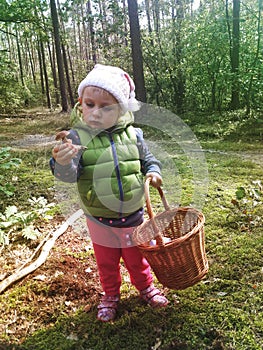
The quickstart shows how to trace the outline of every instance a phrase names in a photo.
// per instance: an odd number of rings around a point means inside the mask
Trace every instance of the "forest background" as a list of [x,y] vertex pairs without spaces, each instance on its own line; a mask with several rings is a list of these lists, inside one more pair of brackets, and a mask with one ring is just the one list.
[[[0,0],[0,153],[0,350],[113,350],[117,349],[134,350],[261,350],[263,345],[262,275],[263,178],[262,59],[262,0],[204,0],[200,1],[172,0]],[[65,218],[57,204],[54,181],[48,165],[56,131],[69,128],[69,115],[77,99],[77,86],[96,62],[120,66],[130,73],[135,80],[138,99],[149,104],[159,105],[172,112],[175,127],[178,114],[191,129],[200,141],[209,171],[209,186],[202,210],[205,216],[206,250],[209,261],[209,273],[201,283],[182,291],[164,290],[171,304],[163,310],[153,310],[142,304],[123,267],[122,299],[116,323],[103,325],[96,320],[97,307],[101,294],[94,255],[87,239],[87,232],[70,228],[56,242],[45,263],[35,271],[16,283],[12,277],[39,256],[55,229],[64,225]],[[144,125],[145,139],[165,151],[164,186],[168,200],[179,193],[181,206],[192,205],[193,168],[177,143],[167,135]],[[150,194],[155,211],[162,210],[157,192]],[[170,172],[168,165],[174,167],[178,172]],[[7,288],[6,282],[11,279],[12,288]]]
[[197,112],[201,111],[208,112],[244,108],[248,114],[253,110],[260,110],[263,104],[262,93],[263,80],[262,67],[262,0],[218,0],[204,0],[200,1],[186,0],[169,1],[165,0],[74,0],[57,1],[33,0],[0,0],[0,107],[2,114],[22,108],[42,105],[52,109],[60,105],[65,112],[74,106],[77,98],[76,89],[79,83],[96,62],[120,66],[133,76],[137,87],[137,96],[141,101],[159,105],[179,114],[191,111]]

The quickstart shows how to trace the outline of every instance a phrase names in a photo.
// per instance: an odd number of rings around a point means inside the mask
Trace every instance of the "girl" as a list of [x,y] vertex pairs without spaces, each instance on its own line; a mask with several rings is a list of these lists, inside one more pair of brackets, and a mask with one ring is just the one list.
[[51,168],[55,176],[65,182],[77,182],[81,207],[85,213],[89,230],[93,245],[101,283],[104,293],[98,308],[97,318],[101,321],[106,322],[111,321],[115,318],[120,297],[121,276],[120,271],[120,259],[122,258],[130,276],[131,282],[138,290],[142,299],[146,301],[151,307],[163,307],[167,305],[168,301],[162,293],[154,286],[149,264],[132,241],[132,233],[135,227],[143,223],[143,210],[144,200],[143,185],[144,177],[150,177],[152,186],[159,187],[162,183],[159,161],[152,155],[144,141],[142,130],[132,126],[134,119],[132,112],[139,109],[139,103],[135,98],[135,86],[130,76],[120,68],[110,66],[96,65],[80,84],[78,90],[81,113],[79,110],[79,122],[69,131],[61,131],[56,138],[65,140],[61,145],[55,146],[52,152]]

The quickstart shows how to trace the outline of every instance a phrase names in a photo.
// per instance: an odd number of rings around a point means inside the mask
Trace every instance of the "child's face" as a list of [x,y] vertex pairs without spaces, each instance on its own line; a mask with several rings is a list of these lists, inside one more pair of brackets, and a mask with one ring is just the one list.
[[87,86],[84,90],[82,98],[82,105],[83,119],[86,124],[90,127],[94,129],[108,129],[116,124],[120,116],[121,112],[118,102],[115,97],[103,89],[91,86]]

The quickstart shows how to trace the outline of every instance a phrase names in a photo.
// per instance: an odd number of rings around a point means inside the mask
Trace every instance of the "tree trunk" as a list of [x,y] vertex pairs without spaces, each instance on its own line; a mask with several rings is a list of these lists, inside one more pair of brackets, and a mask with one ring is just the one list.
[[125,34],[124,39],[124,44],[127,48],[128,46],[127,34],[128,32],[127,23],[126,8],[126,1],[124,0],[122,0],[123,17],[124,19],[124,30]]
[[26,40],[26,48],[28,52],[29,60],[30,69],[34,85],[36,85],[36,79],[34,67],[32,55],[31,48],[28,42],[28,40]]
[[[107,18],[106,14],[106,10],[105,1],[98,0],[99,10],[100,17],[100,21],[102,29],[103,36],[104,50],[108,50],[110,47],[109,41],[109,37],[107,33],[107,25],[106,20]],[[90,9],[90,0],[88,4],[87,4],[89,7]]]
[[24,85],[24,75],[23,71],[22,58],[20,44],[19,37],[17,36],[19,36],[18,32],[17,27],[15,27],[16,35],[17,52],[18,56],[19,65],[20,77],[22,85],[23,87]]
[[145,0],[145,8],[147,21],[147,25],[149,34],[153,33],[152,32],[151,19],[150,15],[150,11],[149,0]]
[[[42,95],[43,100],[44,98],[45,90],[43,74],[43,65],[41,52],[40,43],[41,39],[39,37],[38,39],[38,44],[37,49],[39,65],[40,75],[41,89]],[[44,101],[41,102],[44,104]]]
[[140,28],[139,24],[138,11],[138,7],[137,0],[128,0],[128,8],[130,27],[130,32],[132,52],[133,71],[133,75],[136,88],[136,93],[138,100],[143,101],[141,102],[146,102],[146,93],[144,76],[143,65],[143,61],[141,45]]
[[230,47],[231,72],[232,74],[231,98],[230,108],[234,110],[239,108],[240,106],[239,93],[240,95],[239,76],[239,59],[240,37],[240,0],[233,0],[233,9],[232,30],[232,34],[231,36],[230,22],[228,4],[228,0],[226,0],[226,16],[228,28]]
[[49,61],[52,73],[53,80],[53,84],[55,89],[55,104],[58,105],[59,103],[59,99],[58,88],[57,79],[55,63],[52,54],[50,44],[51,43],[47,42],[48,53]]
[[56,53],[57,63],[60,87],[61,101],[62,107],[62,111],[65,112],[68,110],[67,96],[66,91],[64,72],[63,65],[63,60],[61,52],[61,47],[59,29],[59,24],[57,10],[55,0],[50,0],[50,4],[52,21],[54,36]]
[[45,89],[47,101],[48,108],[51,109],[52,107],[51,101],[49,88],[49,84],[47,70],[46,65],[45,54],[43,42],[41,38],[40,39],[40,47],[42,62],[43,71],[45,83]]
[[239,59],[240,37],[240,0],[233,0],[233,38],[232,59],[232,70],[234,81],[233,80],[232,93],[231,104],[233,109],[238,109],[240,105],[239,96],[240,91],[239,82]]
[[155,31],[158,35],[160,28],[160,11],[159,0],[152,0],[153,2],[153,11],[154,25]]
[[72,91],[70,79],[70,76],[68,66],[68,62],[65,47],[63,43],[62,42],[61,49],[62,47],[63,59],[64,65],[66,77],[68,89],[68,93],[70,98],[71,107],[73,108],[75,103],[74,97]]
[[55,46],[53,41],[52,44],[52,52],[50,46],[48,45],[50,59],[50,63],[52,71],[53,81],[55,89],[55,94],[56,106],[58,106],[60,101],[59,91],[58,86],[58,80],[56,67],[56,63]]
[[[88,62],[88,49],[89,47],[87,29],[85,24],[85,20],[84,7],[83,0],[81,0],[81,5],[80,3],[81,9],[81,18],[83,34],[84,39],[84,43],[85,49],[84,47],[85,56],[85,60],[87,64]],[[87,67],[88,69],[88,64]]]
[[177,0],[176,7],[176,16],[173,21],[174,30],[175,30],[174,36],[175,40],[174,45],[174,51],[176,71],[174,98],[175,103],[177,111],[179,114],[183,112],[183,108],[185,92],[185,82],[184,73],[182,67],[183,54],[182,53],[183,49],[182,38],[181,29],[182,31],[182,22],[184,18],[184,6],[182,0]]
[[72,82],[73,87],[73,91],[75,91],[76,85],[75,72],[74,74],[73,64],[70,51],[68,46],[67,49],[67,55],[69,62],[70,69]]
[[[75,100],[72,91],[70,76],[69,71],[67,53],[67,49],[66,51],[67,46],[63,41],[62,39],[61,42],[61,47],[65,73],[67,84],[67,89],[70,101],[71,106],[73,109],[75,102]],[[60,18],[61,28],[62,38],[66,38],[66,32],[65,27],[62,16],[61,15],[61,11],[59,1],[57,1],[58,5],[58,11]],[[82,9],[82,3],[81,5],[81,11]],[[86,43],[85,46],[86,48]]]
[[95,65],[96,62],[97,64],[96,44],[95,39],[95,34],[93,20],[91,8],[91,5],[90,0],[88,0],[87,3],[87,13],[90,19],[89,22],[90,36],[91,40],[92,52],[92,59]]

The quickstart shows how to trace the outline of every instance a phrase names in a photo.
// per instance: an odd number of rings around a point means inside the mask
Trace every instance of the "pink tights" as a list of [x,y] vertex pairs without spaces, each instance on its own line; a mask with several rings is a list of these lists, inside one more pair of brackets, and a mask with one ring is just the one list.
[[130,276],[131,283],[140,291],[145,289],[152,283],[153,279],[148,262],[141,254],[138,248],[133,243],[130,238],[133,230],[133,228],[117,228],[104,225],[87,218],[87,222],[93,244],[95,254],[101,283],[103,289],[106,295],[113,296],[120,293],[121,280],[120,267],[120,260],[122,258]]

